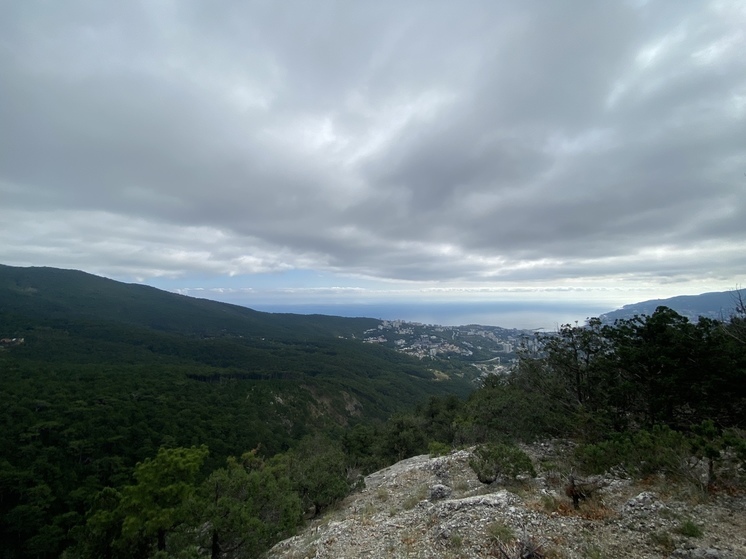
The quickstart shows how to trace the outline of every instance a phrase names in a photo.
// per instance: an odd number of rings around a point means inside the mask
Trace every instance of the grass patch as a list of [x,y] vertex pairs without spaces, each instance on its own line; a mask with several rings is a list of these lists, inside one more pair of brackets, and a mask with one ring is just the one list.
[[503,523],[498,521],[495,521],[487,526],[487,534],[490,540],[497,542],[507,543],[516,538],[514,532],[510,527]]
[[363,507],[361,511],[361,515],[366,518],[369,517],[373,516],[376,512],[376,508],[375,507],[372,503],[368,502]]
[[463,537],[458,534],[453,534],[449,539],[448,546],[454,549],[460,549],[463,545]]
[[601,550],[601,549],[594,545],[591,545],[586,547],[583,551],[583,555],[584,559],[605,559],[605,556]]
[[562,516],[575,516],[589,520],[605,520],[616,516],[616,512],[599,501],[590,500],[582,502],[579,508],[575,509],[570,500],[560,499],[552,495],[544,494],[537,503],[535,500],[531,506],[535,510],[543,512],[547,514],[556,514]]
[[467,481],[463,480],[460,480],[455,484],[454,489],[457,491],[462,493],[468,491],[469,489],[469,485]]
[[675,543],[670,533],[663,531],[653,532],[649,534],[648,539],[650,543],[662,550],[666,553],[670,554],[675,548]]
[[426,499],[427,495],[427,487],[421,486],[417,491],[409,496],[403,500],[402,505],[403,510],[410,510],[416,506],[420,502]]
[[676,529],[676,532],[686,537],[694,538],[698,538],[702,536],[704,532],[703,528],[692,521],[688,519],[681,522]]

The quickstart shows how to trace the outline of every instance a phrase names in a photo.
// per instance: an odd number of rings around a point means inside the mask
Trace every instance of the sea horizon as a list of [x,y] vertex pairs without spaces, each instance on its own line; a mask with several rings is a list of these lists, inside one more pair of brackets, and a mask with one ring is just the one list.
[[355,318],[360,317],[411,322],[445,326],[482,325],[511,329],[542,330],[555,331],[563,324],[585,323],[587,319],[614,310],[605,305],[589,303],[585,304],[558,302],[539,302],[535,303],[519,302],[427,302],[405,303],[392,302],[382,303],[250,303],[242,302],[241,305],[261,312],[301,314],[307,315],[314,314]]

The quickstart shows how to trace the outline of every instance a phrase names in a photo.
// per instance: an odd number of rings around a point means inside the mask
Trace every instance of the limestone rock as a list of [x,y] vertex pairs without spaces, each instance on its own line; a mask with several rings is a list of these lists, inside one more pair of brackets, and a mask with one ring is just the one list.
[[[266,559],[425,558],[457,557],[464,559],[499,557],[498,542],[506,549],[518,548],[521,541],[540,542],[546,556],[573,559],[588,557],[612,557],[616,559],[746,559],[746,495],[721,495],[714,499],[694,505],[683,496],[677,501],[674,488],[667,484],[643,487],[624,477],[623,472],[611,473],[593,480],[601,488],[575,510],[563,490],[568,478],[557,470],[539,472],[539,477],[505,486],[480,484],[469,465],[470,451],[461,450],[442,457],[415,456],[366,477],[364,488],[350,496],[326,516],[314,520],[298,535],[279,543],[267,553]],[[560,441],[525,447],[537,467],[542,462],[560,463],[557,454],[568,452],[569,445]],[[698,538],[686,538],[675,529],[686,518],[704,527],[704,534]]]

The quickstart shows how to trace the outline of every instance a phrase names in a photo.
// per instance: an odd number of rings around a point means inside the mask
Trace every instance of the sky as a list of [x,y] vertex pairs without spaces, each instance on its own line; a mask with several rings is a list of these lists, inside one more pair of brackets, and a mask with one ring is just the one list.
[[[54,2],[28,0],[0,2],[0,264],[73,268],[120,280],[266,309],[419,306],[501,307],[515,313],[561,308],[603,312],[640,300],[731,289],[745,284],[746,257],[746,1],[631,0],[558,2],[525,0],[228,1]],[[466,309],[457,320],[471,321]]]

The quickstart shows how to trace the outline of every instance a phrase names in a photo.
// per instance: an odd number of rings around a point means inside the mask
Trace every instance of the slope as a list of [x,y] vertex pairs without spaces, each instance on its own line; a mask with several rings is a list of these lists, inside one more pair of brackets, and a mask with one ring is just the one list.
[[140,284],[127,284],[79,271],[42,267],[23,268],[0,265],[0,309],[7,314],[31,318],[48,323],[57,320],[85,319],[110,322],[150,328],[155,330],[200,336],[234,335],[255,336],[344,336],[359,335],[366,329],[376,326],[380,321],[373,319],[354,319],[315,315],[273,315],[234,305],[179,295]]
[[0,340],[0,357],[0,513],[3,540],[23,557],[56,557],[71,542],[102,487],[119,487],[128,482],[135,464],[155,455],[160,447],[209,446],[208,472],[224,464],[227,456],[237,456],[256,447],[266,457],[286,450],[303,437],[319,431],[336,434],[346,425],[381,420],[432,395],[470,392],[470,378],[455,365],[441,364],[436,376],[433,361],[425,362],[361,340],[362,333],[380,321],[320,316],[273,315],[231,305],[181,296],[140,285],[129,285],[77,271],[0,266]]
[[671,298],[650,300],[626,305],[621,308],[599,316],[605,322],[610,323],[618,319],[629,319],[636,315],[652,315],[656,308],[660,306],[665,306],[695,322],[701,316],[718,320],[728,320],[735,311],[737,303],[737,294],[733,291],[725,291],[723,292],[712,292],[695,295],[676,296]]

